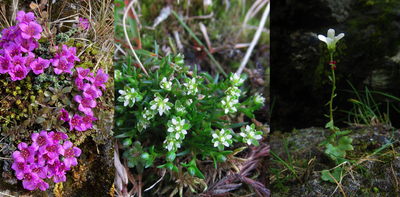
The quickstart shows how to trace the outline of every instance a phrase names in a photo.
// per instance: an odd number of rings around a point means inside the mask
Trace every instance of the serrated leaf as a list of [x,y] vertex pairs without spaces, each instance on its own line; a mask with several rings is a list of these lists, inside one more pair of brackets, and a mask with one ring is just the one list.
[[338,147],[343,150],[345,151],[350,150],[354,150],[353,145],[352,147],[351,143],[353,139],[346,136],[342,136],[338,141]]
[[345,151],[341,149],[338,147],[333,146],[332,144],[328,144],[326,147],[327,149],[325,150],[325,154],[329,156],[332,160],[336,160],[337,158],[338,157],[342,157],[342,159],[345,155]]

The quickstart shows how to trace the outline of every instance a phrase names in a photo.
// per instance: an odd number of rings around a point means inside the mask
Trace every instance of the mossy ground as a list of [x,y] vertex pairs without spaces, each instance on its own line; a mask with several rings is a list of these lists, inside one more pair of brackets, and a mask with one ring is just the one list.
[[[372,126],[370,127],[351,127],[352,132],[348,136],[353,139],[352,145],[355,151],[347,151],[346,159],[357,162],[364,170],[362,171],[354,165],[346,165],[346,173],[341,183],[341,186],[347,196],[400,196],[399,184],[396,186],[395,176],[399,182],[400,170],[400,158],[399,154],[400,150],[400,130],[395,130],[380,126]],[[271,174],[271,190],[274,196],[343,196],[340,190],[335,183],[326,182],[321,179],[321,171],[327,169],[331,169],[335,167],[335,163],[324,154],[325,148],[317,145],[324,140],[326,136],[330,135],[329,130],[311,127],[313,128],[301,129],[295,132],[283,134],[274,133],[271,138],[271,144],[272,150],[282,159],[288,163],[288,157],[282,137],[284,137],[288,145],[289,152],[297,173],[301,178],[303,183],[294,178],[281,182],[287,191],[279,184],[273,174]],[[374,151],[382,147],[393,136],[392,141],[398,141],[393,144],[395,158],[391,152],[385,156],[377,157],[383,153],[387,153],[393,148],[389,147],[381,151],[376,156],[370,156]],[[284,170],[286,167],[273,161],[270,168]],[[280,174],[280,181],[291,174],[287,171]],[[308,162],[315,157],[314,165],[307,171],[309,166]],[[304,179],[306,174],[309,179]]]

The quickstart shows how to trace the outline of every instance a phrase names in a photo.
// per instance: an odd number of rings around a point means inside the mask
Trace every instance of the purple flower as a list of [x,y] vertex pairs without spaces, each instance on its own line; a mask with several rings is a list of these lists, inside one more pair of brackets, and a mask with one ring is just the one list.
[[86,115],[83,119],[83,125],[88,129],[93,129],[92,126],[92,121],[98,120],[98,119],[92,116],[88,115]]
[[30,163],[34,163],[34,157],[38,148],[38,147],[33,145],[28,147],[28,146],[26,143],[22,142],[20,144],[19,142],[18,149],[21,151],[15,151],[12,156],[13,156],[14,160],[15,161],[19,162],[22,161],[26,161]]
[[7,51],[11,57],[13,57],[20,54],[21,48],[21,46],[13,42],[9,42],[11,43],[7,46],[5,46],[5,51]]
[[83,89],[83,93],[84,97],[92,98],[93,99],[97,98],[102,95],[102,93],[100,89],[98,89],[93,85],[91,85],[87,83],[88,84],[84,84]]
[[79,103],[78,109],[83,112],[87,115],[93,115],[93,113],[91,109],[92,108],[96,107],[96,101],[89,97],[83,97],[83,99],[80,95],[76,95],[74,98],[74,100],[78,103]]
[[87,69],[83,69],[82,67],[78,67],[77,69],[78,77],[82,79],[85,79],[88,74],[89,74],[90,70],[89,68]]
[[88,20],[89,19],[82,19],[80,16],[79,21],[78,27],[81,29],[88,29],[90,28],[90,24]]
[[20,80],[24,79],[29,72],[31,68],[30,67],[26,67],[22,65],[16,64],[18,65],[15,65],[11,70],[10,68],[9,75],[11,76],[11,80],[13,81]]
[[49,184],[45,182],[41,179],[40,179],[36,182],[37,186],[36,188],[38,188],[43,191],[45,191],[48,187],[49,189]]
[[58,144],[54,144],[46,146],[45,145],[45,149],[41,149],[38,151],[42,151],[40,153],[44,156],[47,161],[48,165],[49,164],[55,163],[54,162],[59,160],[59,156],[63,151],[62,146]]
[[22,33],[21,31],[21,36],[26,39],[33,38],[40,40],[41,36],[40,32],[41,33],[43,29],[42,28],[38,23],[34,22],[29,22],[28,24],[22,23],[19,24],[20,29],[21,27]]
[[64,133],[60,132],[54,133],[55,132],[50,132],[49,135],[49,137],[53,139],[53,143],[60,144],[58,143],[62,140],[64,140],[68,139],[68,135]]
[[69,168],[71,165],[76,166],[78,163],[76,157],[79,157],[81,153],[81,149],[77,148],[78,147],[73,147],[73,145],[70,141],[66,141],[65,143],[64,141],[63,147],[65,151],[64,154],[64,158],[65,156],[63,163],[64,161],[65,166]]
[[68,111],[64,110],[66,109],[61,109],[61,111],[59,113],[61,114],[60,119],[64,121],[65,121],[65,122],[70,120],[69,116]]
[[13,66],[11,62],[12,58],[10,56],[8,52],[5,52],[4,56],[0,56],[0,73],[3,74],[7,73],[12,66]]
[[36,189],[37,184],[36,184],[39,179],[39,178],[36,173],[32,172],[31,172],[30,168],[25,168],[23,172],[23,173],[18,174],[17,177],[20,181],[23,177],[23,186],[25,189],[32,190]]
[[28,23],[32,21],[36,18],[32,12],[25,13],[24,11],[19,11],[17,14],[16,20],[22,23],[23,22],[24,22]]
[[22,54],[21,54],[14,56],[12,59],[13,64],[16,65],[25,65],[26,61],[26,57],[22,57]]
[[70,127],[70,131],[71,131],[75,128],[78,131],[83,131],[87,129],[82,125],[83,122],[82,117],[76,114],[77,115],[74,115],[72,119],[71,119],[69,123]]
[[107,74],[103,73],[103,70],[101,69],[99,69],[96,76],[92,82],[96,87],[97,87],[101,86],[105,91],[105,87],[104,83],[106,83],[108,79],[109,76]]
[[61,58],[59,59],[55,59],[52,63],[55,68],[54,67],[54,72],[57,74],[64,72],[71,74],[71,69],[73,68],[74,64],[69,62],[68,61],[65,56],[61,56]]
[[23,171],[27,165],[26,162],[22,162],[14,161],[14,162],[11,167],[12,169],[16,171],[16,175],[20,173],[23,173]]
[[25,65],[30,67],[30,65],[34,60],[35,62],[35,54],[31,52],[28,52],[28,56],[26,56],[26,60]]
[[34,39],[30,38],[31,39],[25,39],[21,37],[23,36],[17,36],[15,39],[16,44],[19,44],[21,47],[21,51],[25,53],[33,51],[36,47],[37,49],[38,44],[37,43]]
[[[38,146],[40,152],[40,149],[44,149],[49,145],[52,145],[53,143],[52,139],[48,137],[47,131],[45,130],[43,130],[39,133],[32,133],[31,136],[33,142],[32,145],[34,146]],[[43,153],[44,150],[42,150]]]
[[79,90],[82,90],[84,85],[83,79],[78,77],[78,78],[75,79],[75,82]]
[[30,68],[31,67],[33,72],[38,75],[44,72],[44,68],[45,70],[48,66],[49,68],[50,61],[45,59],[43,59],[40,57],[38,57],[38,60],[34,61],[30,64]]
[[37,164],[38,163],[34,163],[30,165],[30,168],[32,172],[37,174],[38,177],[44,179],[47,177],[48,168],[49,167],[45,166],[44,167]]

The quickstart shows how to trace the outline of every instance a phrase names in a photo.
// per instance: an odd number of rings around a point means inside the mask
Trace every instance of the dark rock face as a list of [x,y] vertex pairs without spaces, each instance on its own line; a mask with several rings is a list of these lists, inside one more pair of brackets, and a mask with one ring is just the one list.
[[[336,34],[345,33],[345,37],[338,42],[334,58],[337,63],[337,67],[335,71],[337,88],[335,92],[338,96],[333,99],[333,107],[338,106],[338,110],[334,113],[334,121],[341,120],[334,124],[342,127],[346,125],[342,121],[348,121],[348,114],[339,110],[350,111],[354,105],[347,100],[351,98],[358,99],[346,79],[354,86],[357,91],[365,91],[366,86],[369,90],[382,92],[400,98],[400,72],[400,23],[400,2],[380,2],[347,0],[335,1],[314,0],[312,1],[282,1],[272,2],[271,19],[271,24],[273,28],[271,32],[271,68],[272,72],[271,79],[271,96],[276,99],[271,121],[272,127],[279,130],[290,131],[295,127],[300,128],[315,126],[323,126],[330,120],[323,115],[329,113],[329,106],[323,107],[330,99],[332,85],[328,77],[331,73],[329,54],[325,43],[320,41],[317,37],[318,33],[326,36],[328,28],[336,29]],[[373,94],[376,103],[381,103],[380,113],[386,112],[387,100],[399,108],[399,101],[377,94]],[[394,121],[400,118],[399,113],[391,107],[390,114],[393,125],[399,127]]]

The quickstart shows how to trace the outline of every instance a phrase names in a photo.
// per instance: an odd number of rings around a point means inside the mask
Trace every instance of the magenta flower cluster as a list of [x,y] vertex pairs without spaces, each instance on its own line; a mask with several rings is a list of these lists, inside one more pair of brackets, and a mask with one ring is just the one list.
[[8,73],[13,81],[24,79],[31,70],[37,75],[43,73],[45,69],[49,67],[50,63],[53,65],[55,74],[60,74],[64,72],[71,74],[71,70],[73,67],[75,61],[79,61],[79,59],[76,55],[76,51],[75,47],[68,48],[65,44],[61,53],[56,54],[54,58],[49,60],[36,57],[32,51],[39,47],[37,40],[41,38],[42,27],[37,23],[36,18],[32,12],[25,13],[24,11],[18,11],[16,19],[18,24],[2,30],[2,36],[0,40],[0,74],[4,74]]
[[23,186],[25,189],[32,190],[39,188],[40,190],[44,191],[50,186],[43,180],[47,178],[52,179],[56,183],[61,181],[66,182],[66,171],[69,171],[71,166],[77,166],[77,157],[81,155],[81,150],[73,145],[70,141],[65,141],[69,138],[65,133],[49,131],[44,130],[39,133],[33,133],[31,136],[33,142],[29,147],[26,143],[22,142],[18,145],[18,150],[13,153],[14,162],[12,165],[12,169],[16,171],[16,176],[19,180],[23,180]]
[[60,119],[64,121],[69,121],[70,131],[74,129],[78,131],[84,131],[88,129],[92,129],[92,121],[98,120],[93,115],[92,108],[95,108],[97,104],[96,99],[102,95],[101,87],[105,91],[105,84],[107,81],[109,76],[104,73],[102,69],[98,70],[96,75],[94,78],[94,74],[90,72],[90,69],[77,68],[77,76],[75,80],[78,89],[82,91],[82,95],[77,95],[73,98],[79,105],[77,109],[85,114],[84,118],[78,114],[75,114],[71,119],[68,113],[65,109],[61,109],[60,113],[61,113]]
[[81,29],[88,29],[90,28],[90,24],[88,20],[89,19],[84,19],[80,17],[79,20],[78,28],[79,27]]

